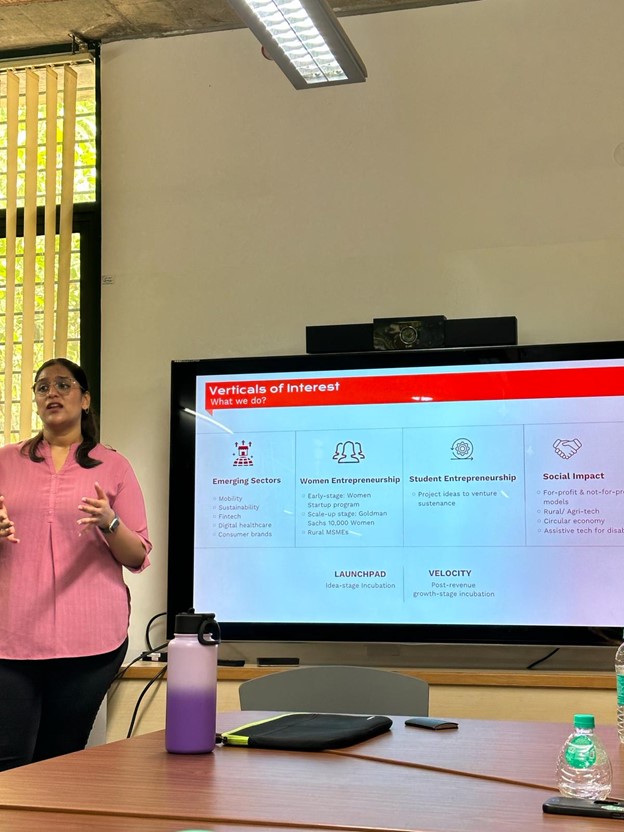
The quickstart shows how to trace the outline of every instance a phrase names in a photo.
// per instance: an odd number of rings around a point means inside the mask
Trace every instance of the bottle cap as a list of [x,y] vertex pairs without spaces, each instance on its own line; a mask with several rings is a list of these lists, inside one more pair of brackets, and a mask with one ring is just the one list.
[[198,634],[203,621],[214,621],[215,617],[215,613],[196,613],[192,608],[189,612],[177,614],[175,618],[174,633],[181,634]]
[[588,714],[575,714],[574,717],[574,728],[593,729],[595,726],[595,720],[594,715]]

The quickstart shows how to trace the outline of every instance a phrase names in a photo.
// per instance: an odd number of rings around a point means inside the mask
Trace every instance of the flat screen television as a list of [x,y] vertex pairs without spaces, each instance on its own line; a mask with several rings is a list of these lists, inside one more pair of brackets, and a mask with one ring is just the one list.
[[171,635],[174,614],[190,607],[216,613],[225,640],[592,645],[619,638],[624,618],[624,341],[500,347],[205,359],[172,361],[168,594],[168,628]]

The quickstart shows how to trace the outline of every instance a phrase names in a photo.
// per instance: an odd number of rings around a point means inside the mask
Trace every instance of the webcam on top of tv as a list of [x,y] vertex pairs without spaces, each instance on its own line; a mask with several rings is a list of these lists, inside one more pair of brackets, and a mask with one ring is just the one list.
[[430,349],[445,346],[445,326],[446,316],[439,315],[405,319],[385,318],[373,319],[373,346],[375,350],[399,350]]

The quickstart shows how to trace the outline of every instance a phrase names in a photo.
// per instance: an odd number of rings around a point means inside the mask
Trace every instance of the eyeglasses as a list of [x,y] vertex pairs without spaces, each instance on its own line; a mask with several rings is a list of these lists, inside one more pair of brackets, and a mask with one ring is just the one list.
[[37,382],[33,385],[32,389],[36,397],[40,397],[42,398],[48,395],[52,387],[52,385],[61,396],[67,396],[75,385],[76,386],[80,387],[79,383],[74,379],[66,378],[58,378],[54,380],[42,380]]

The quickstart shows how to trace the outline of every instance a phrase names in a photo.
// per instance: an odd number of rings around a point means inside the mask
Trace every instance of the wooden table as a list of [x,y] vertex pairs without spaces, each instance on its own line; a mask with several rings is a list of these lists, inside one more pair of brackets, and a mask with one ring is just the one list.
[[[399,762],[424,768],[452,773],[462,773],[511,783],[542,786],[547,789],[556,789],[555,768],[559,750],[572,729],[571,725],[561,723],[490,721],[456,719],[460,729],[435,731],[419,728],[404,728],[405,717],[395,717],[391,735],[383,735],[339,753],[343,753],[371,760],[383,760],[395,765]],[[624,798],[624,749],[618,740],[616,726],[600,726],[598,733],[606,748],[612,761],[614,774],[613,796]]]
[[[613,829],[613,821],[542,815],[543,800],[555,793],[553,770],[558,748],[570,729],[564,725],[461,720],[459,731],[437,732],[404,727],[403,718],[397,717],[391,733],[340,752],[306,753],[218,747],[212,755],[170,755],[164,749],[164,732],[148,734],[42,762],[0,774],[0,824],[7,810],[58,813],[70,812],[82,814],[82,829],[169,832],[185,829],[230,829],[235,832],[246,826],[288,830],[293,828],[335,830],[408,830],[422,832],[498,832],[502,830],[545,830],[565,832]],[[220,714],[220,731],[263,716],[255,712]],[[618,793],[624,792],[619,747],[614,755],[609,738]],[[7,823],[4,829],[19,829]]]
[[[79,813],[4,809],[0,808],[0,828],[4,832],[68,832],[187,832],[191,829],[184,821],[151,818],[103,815],[90,815]],[[258,832],[259,827],[255,825],[197,823],[192,827],[193,831],[200,830],[208,832]],[[280,827],[280,832],[301,832],[301,827]],[[333,832],[342,832],[336,828]]]

